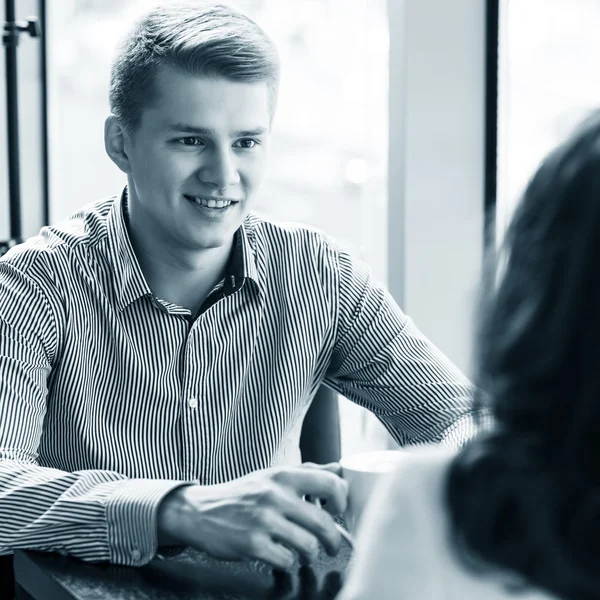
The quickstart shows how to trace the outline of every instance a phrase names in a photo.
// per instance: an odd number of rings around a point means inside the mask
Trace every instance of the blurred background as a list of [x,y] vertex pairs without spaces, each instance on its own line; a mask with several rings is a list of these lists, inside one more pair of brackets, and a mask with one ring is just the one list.
[[[468,375],[471,363],[471,321],[485,244],[499,243],[512,210],[537,163],[586,112],[600,104],[600,82],[596,68],[600,54],[600,0],[264,0],[237,0],[237,4],[259,22],[278,44],[282,60],[282,80],[269,171],[255,210],[269,219],[304,222],[328,232],[369,265],[419,327]],[[148,0],[16,0],[17,19],[36,14],[45,24],[45,44],[22,35],[18,49],[22,215],[24,237],[36,234],[42,224],[65,219],[85,203],[119,192],[125,180],[103,151],[103,123],[108,111],[109,68],[114,48],[130,19],[153,2]],[[341,398],[342,453],[388,447],[392,440],[375,418]],[[0,63],[0,240],[9,239],[5,67]],[[484,235],[484,222],[496,216],[495,236]]]

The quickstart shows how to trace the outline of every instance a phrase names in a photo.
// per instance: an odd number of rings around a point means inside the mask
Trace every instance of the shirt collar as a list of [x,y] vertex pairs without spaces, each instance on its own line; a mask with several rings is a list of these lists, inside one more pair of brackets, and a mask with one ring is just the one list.
[[123,310],[137,299],[152,294],[143,274],[133,249],[127,228],[124,212],[127,198],[127,188],[125,187],[120,195],[116,197],[107,217],[108,240],[110,255],[113,266],[114,289],[116,290],[116,298],[119,311]]
[[[138,299],[152,294],[143,274],[131,243],[124,212],[126,207],[127,197],[127,187],[125,186],[121,194],[117,196],[109,212],[107,219],[108,241],[110,255],[113,266],[114,289],[116,290],[116,299],[119,310],[121,311]],[[230,260],[227,267],[226,280],[232,277],[236,288],[242,287],[245,279],[252,279],[260,288],[260,283],[254,253],[250,239],[252,234],[248,219],[245,220],[241,227],[236,231]]]
[[249,218],[246,218],[236,233],[234,242],[233,261],[242,266],[243,272],[243,278],[253,280],[260,288],[260,281],[256,264],[256,260],[253,248],[251,242],[252,231],[249,222]]

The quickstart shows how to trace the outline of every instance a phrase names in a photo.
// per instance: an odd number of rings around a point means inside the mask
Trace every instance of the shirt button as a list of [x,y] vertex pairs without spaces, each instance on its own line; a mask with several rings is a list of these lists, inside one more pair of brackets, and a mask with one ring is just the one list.
[[141,552],[137,549],[133,549],[135,550],[132,550],[131,555],[134,561],[136,561],[140,560],[141,556]]
[[192,409],[196,409],[198,405],[198,401],[197,398],[191,398],[188,403],[190,408]]

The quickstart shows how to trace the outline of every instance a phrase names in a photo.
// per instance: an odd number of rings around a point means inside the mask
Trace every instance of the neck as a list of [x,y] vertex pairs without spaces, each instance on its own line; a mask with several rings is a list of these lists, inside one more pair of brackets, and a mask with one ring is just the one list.
[[156,297],[189,309],[195,314],[209,293],[224,276],[232,248],[233,238],[230,243],[217,248],[195,249],[176,247],[167,240],[141,234],[130,218],[126,218],[132,245],[146,281]]

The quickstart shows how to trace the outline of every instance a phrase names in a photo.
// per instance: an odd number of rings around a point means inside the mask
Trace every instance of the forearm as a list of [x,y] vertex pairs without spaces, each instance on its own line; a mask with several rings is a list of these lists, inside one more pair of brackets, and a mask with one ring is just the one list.
[[185,529],[186,525],[185,520],[186,514],[190,507],[190,503],[186,496],[186,492],[190,485],[182,485],[172,490],[163,497],[158,507],[156,523],[157,541],[159,547],[169,547],[186,545],[187,541],[185,538]]
[[33,464],[3,459],[0,463],[0,547],[11,549],[25,548],[65,553],[90,562],[107,561],[112,563],[138,566],[146,563],[155,555],[158,545],[156,530],[156,516],[161,499],[182,482],[140,479],[132,480],[114,472],[104,471],[83,471],[72,473],[40,467]]

